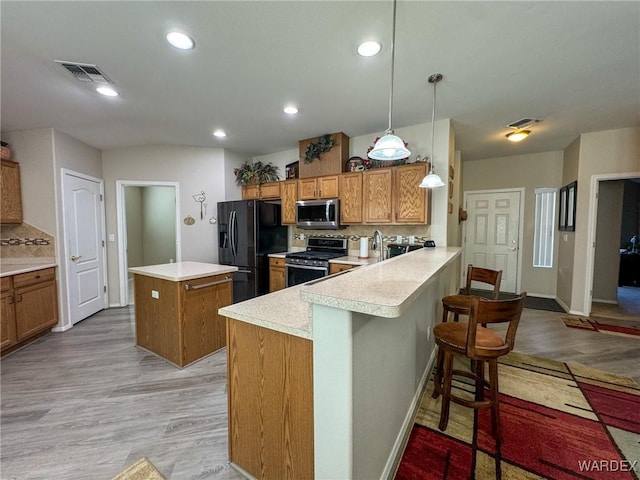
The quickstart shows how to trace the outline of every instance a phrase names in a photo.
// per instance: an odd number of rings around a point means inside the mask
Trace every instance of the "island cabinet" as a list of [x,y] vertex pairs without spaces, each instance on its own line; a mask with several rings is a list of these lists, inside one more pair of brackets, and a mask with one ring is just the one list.
[[340,175],[339,189],[340,195],[340,220],[342,224],[357,224],[362,223],[363,215],[362,188],[363,184],[362,180],[363,174],[360,172],[355,172]]
[[147,267],[138,267],[129,269],[134,275],[136,344],[166,359],[177,366],[182,368],[226,346],[226,319],[217,313],[219,308],[230,305],[233,300],[233,267],[193,262],[183,262],[175,264],[170,264]]
[[364,223],[377,224],[423,224],[428,222],[428,195],[427,190],[417,187],[426,173],[426,163],[383,169],[374,169],[363,172],[363,199]]
[[22,223],[22,210],[21,197],[20,174],[19,164],[13,161],[4,159],[1,161],[0,182],[0,223],[5,224],[18,224]]
[[313,381],[313,344],[311,340],[229,318],[228,323],[228,343],[227,356],[228,368],[229,444],[230,461],[257,479],[270,479],[293,480],[314,478]]
[[282,182],[281,193],[281,223],[284,225],[292,225],[296,223],[296,202],[298,198],[298,181],[294,179]]
[[285,276],[285,258],[271,257],[269,260],[269,292],[273,292],[282,289],[286,287]]
[[49,333],[51,329],[58,321],[57,294],[55,275],[55,268],[45,268],[2,278],[1,287],[2,318],[0,320],[1,327],[0,348],[4,355],[34,340],[44,334]]

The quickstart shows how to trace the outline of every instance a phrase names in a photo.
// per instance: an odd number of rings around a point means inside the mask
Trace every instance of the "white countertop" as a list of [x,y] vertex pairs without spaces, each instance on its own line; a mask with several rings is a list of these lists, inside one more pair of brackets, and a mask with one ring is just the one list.
[[378,263],[379,261],[377,257],[369,257],[363,258],[358,256],[350,255],[336,258],[329,260],[329,263],[337,263],[353,265],[372,265]]
[[23,257],[19,258],[6,258],[0,259],[0,277],[9,276],[54,267],[58,266],[57,265],[54,259],[49,257],[43,258],[34,258]]
[[313,338],[311,319],[311,304],[317,304],[389,318],[398,317],[431,282],[439,271],[456,258],[460,251],[460,247],[438,247],[426,249],[421,249],[361,268],[344,271],[307,284],[299,285],[222,308],[218,312],[225,316],[275,330],[305,338]]
[[210,276],[233,272],[238,270],[238,267],[234,266],[197,262],[181,262],[139,267],[132,267],[127,270],[132,273],[173,281],[179,281],[190,280]]

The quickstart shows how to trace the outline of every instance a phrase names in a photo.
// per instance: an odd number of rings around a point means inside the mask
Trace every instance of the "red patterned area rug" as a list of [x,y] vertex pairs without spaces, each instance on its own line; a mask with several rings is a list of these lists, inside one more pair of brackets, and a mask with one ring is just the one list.
[[636,337],[640,337],[640,319],[637,321],[619,320],[596,317],[567,316],[563,315],[559,317],[567,327],[603,333],[617,335]]
[[[640,386],[630,378],[622,377],[574,363],[567,364],[511,352],[499,365],[500,391],[500,415],[504,439],[498,444],[492,437],[490,411],[486,410],[477,411],[452,403],[447,431],[442,432],[437,428],[440,412],[441,398],[432,400],[433,381],[431,380],[422,399],[415,423],[396,474],[395,480],[438,479],[442,480],[471,479],[483,480],[548,479],[638,479],[640,474]],[[455,390],[473,393],[473,386],[463,382],[453,382]]]

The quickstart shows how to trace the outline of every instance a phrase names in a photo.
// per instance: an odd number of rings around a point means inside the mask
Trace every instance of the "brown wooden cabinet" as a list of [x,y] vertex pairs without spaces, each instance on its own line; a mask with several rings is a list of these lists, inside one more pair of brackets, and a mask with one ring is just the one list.
[[286,288],[285,277],[285,258],[279,258],[269,257],[269,292],[272,292]]
[[368,170],[363,173],[363,219],[365,223],[379,224],[392,223],[392,200],[393,172],[390,167],[385,169],[374,169]]
[[260,185],[256,184],[252,184],[250,185],[246,185],[241,188],[242,194],[242,199],[245,200],[255,199],[259,199],[260,195]]
[[21,224],[23,219],[21,199],[20,172],[19,164],[13,161],[4,159],[1,161],[0,184],[0,223],[5,224]]
[[46,333],[58,322],[57,293],[55,275],[55,268],[48,268],[2,278],[2,310],[0,347],[3,354],[13,350]]
[[340,175],[333,175],[327,176],[298,179],[298,200],[306,200],[330,198],[337,198],[339,194],[339,183]]
[[184,367],[201,358],[226,346],[226,319],[218,314],[218,309],[231,304],[233,300],[232,281],[232,274],[228,273],[181,281],[175,281],[139,274],[134,274],[135,294],[136,344],[163,357],[179,367]]
[[319,159],[316,159],[307,164],[304,160],[307,147],[311,142],[316,143],[319,137],[310,138],[299,141],[299,156],[300,160],[299,167],[299,174],[300,178],[314,177],[339,174],[343,172],[347,161],[349,157],[349,137],[341,132],[331,134],[336,145],[330,151],[321,154]]
[[313,341],[228,318],[228,347],[227,351],[229,426],[229,460],[239,466],[255,478],[268,479],[314,479]]
[[278,182],[270,182],[262,184],[256,184],[246,185],[242,187],[242,200],[259,199],[280,199],[281,182],[277,181]]
[[363,172],[363,200],[364,222],[372,224],[426,224],[430,219],[427,212],[428,208],[428,192],[424,189],[418,187],[419,183],[426,174],[426,164],[422,163],[412,165],[381,169],[374,169]]
[[281,193],[281,223],[284,225],[292,225],[296,223],[296,203],[298,196],[298,180],[293,179],[282,182]]
[[332,274],[347,270],[349,270],[358,266],[358,265],[349,264],[343,263],[336,263],[332,262],[331,264],[330,262],[330,269],[329,273]]
[[341,224],[358,224],[363,222],[363,204],[362,199],[363,191],[362,172],[353,172],[340,175],[339,187],[340,197],[340,218]]

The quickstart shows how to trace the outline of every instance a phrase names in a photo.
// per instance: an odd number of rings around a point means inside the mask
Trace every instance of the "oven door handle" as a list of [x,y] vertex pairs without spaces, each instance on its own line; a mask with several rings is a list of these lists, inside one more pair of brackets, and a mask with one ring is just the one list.
[[310,266],[291,264],[285,264],[285,267],[290,268],[294,268],[310,270],[319,270],[328,271],[328,267],[318,266]]

